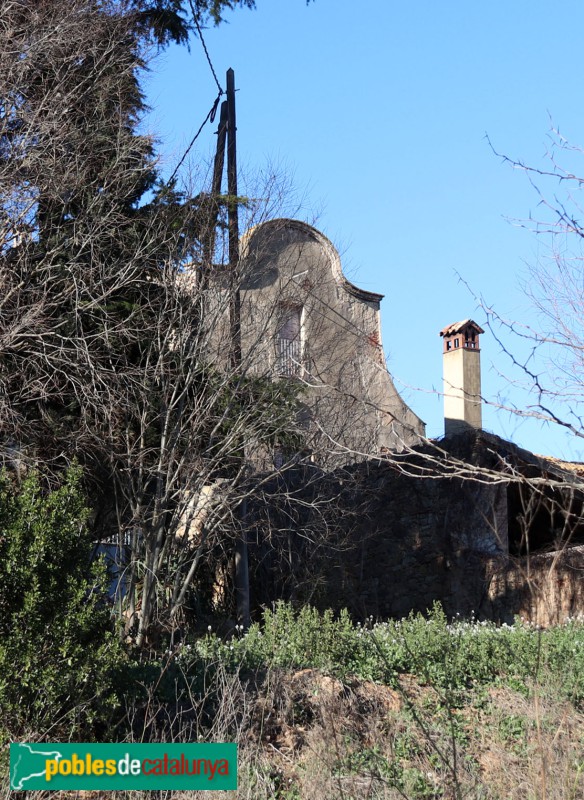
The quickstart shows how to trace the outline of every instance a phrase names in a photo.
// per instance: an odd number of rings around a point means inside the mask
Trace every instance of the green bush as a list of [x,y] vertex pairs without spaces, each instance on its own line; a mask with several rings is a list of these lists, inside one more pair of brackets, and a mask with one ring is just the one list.
[[124,657],[113,628],[110,611],[105,598],[105,569],[101,562],[91,562],[93,547],[86,524],[88,514],[80,487],[80,470],[72,467],[66,474],[60,487],[53,491],[43,491],[38,474],[31,474],[18,486],[8,472],[0,473],[0,739],[49,736],[53,739],[95,736],[107,726],[111,711],[115,707],[114,676]]

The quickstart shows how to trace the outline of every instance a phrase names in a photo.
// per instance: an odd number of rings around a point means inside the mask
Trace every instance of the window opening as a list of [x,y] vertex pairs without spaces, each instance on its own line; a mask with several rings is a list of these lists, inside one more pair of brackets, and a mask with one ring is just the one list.
[[276,337],[276,349],[278,374],[285,377],[297,377],[301,375],[302,369],[302,332],[301,327],[302,307],[286,307],[284,311]]

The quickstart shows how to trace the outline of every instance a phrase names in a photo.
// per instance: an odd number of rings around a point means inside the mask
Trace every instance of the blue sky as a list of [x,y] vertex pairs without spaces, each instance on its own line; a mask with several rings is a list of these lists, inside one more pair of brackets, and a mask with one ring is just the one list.
[[[340,250],[346,275],[361,287],[386,295],[382,305],[383,333],[389,368],[406,400],[426,422],[430,437],[443,433],[441,389],[442,359],[439,329],[469,315],[482,325],[485,317],[472,294],[481,295],[505,318],[538,325],[521,284],[529,282],[528,267],[545,257],[547,243],[512,221],[541,216],[538,196],[523,172],[507,166],[489,149],[486,133],[499,151],[543,167],[553,124],[573,143],[584,143],[582,107],[584,4],[570,0],[492,0],[488,2],[371,0],[366,3],[344,0],[257,0],[257,10],[229,13],[227,23],[204,34],[222,84],[228,66],[236,70],[239,159],[240,170],[249,174],[276,169],[291,179],[296,190],[284,210],[316,224]],[[158,136],[165,171],[169,174],[218,93],[199,42],[193,40],[191,50],[174,48],[155,58],[145,86],[152,110],[145,124]],[[483,426],[537,452],[584,460],[584,446],[556,429],[525,421],[486,406]],[[489,333],[482,341],[483,391],[487,397],[525,406],[530,400],[504,380],[510,365]],[[192,155],[195,163],[212,158],[216,124],[205,128]],[[578,170],[579,153],[565,157],[571,169]],[[521,346],[506,335],[505,344],[512,349]]]

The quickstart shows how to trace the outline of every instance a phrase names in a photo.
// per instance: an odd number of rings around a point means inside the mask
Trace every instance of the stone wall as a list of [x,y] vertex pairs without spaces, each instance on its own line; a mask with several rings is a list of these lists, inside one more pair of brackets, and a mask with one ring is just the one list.
[[[268,504],[255,534],[256,542],[264,544],[254,586],[255,604],[268,603],[279,597],[310,601],[324,607],[348,607],[355,616],[404,616],[412,610],[425,611],[437,598],[443,602],[448,613],[465,612],[476,606],[486,587],[473,575],[464,576],[468,554],[484,560],[506,552],[506,494],[503,484],[489,486],[453,479],[422,479],[405,474],[391,461],[357,465],[328,475],[312,485],[311,492],[288,492],[288,511]],[[269,578],[265,573],[266,555],[265,543],[268,529],[271,537],[271,570]],[[277,554],[282,549],[292,554],[284,565]],[[276,545],[277,535],[286,536],[286,546]],[[294,507],[301,509],[302,518],[295,517]],[[288,521],[288,529],[282,533],[283,519]]]
[[[281,597],[324,607],[348,608],[356,620],[368,617],[402,617],[413,611],[425,612],[438,599],[448,615],[474,616],[510,622],[517,614],[543,626],[584,611],[584,546],[519,558],[509,556],[508,529],[508,482],[433,475],[422,478],[407,471],[414,459],[360,464],[309,481],[310,491],[299,489],[288,492],[288,510],[280,508],[277,514],[264,508],[264,517],[256,532],[256,542],[263,544],[252,558],[253,569],[252,588],[254,605],[268,604]],[[294,512],[294,498],[300,501],[301,512]],[[265,532],[271,530],[271,542],[267,546]],[[285,536],[285,546],[276,540],[278,535]],[[286,531],[281,534],[283,521],[288,521]]]
[[511,622],[516,615],[543,627],[564,622],[568,618],[584,614],[584,546],[578,546],[548,553],[539,553],[528,558],[493,561],[486,565],[487,596],[481,610],[486,616],[502,621]]
[[[448,614],[467,614],[477,609],[486,591],[482,565],[494,557],[506,553],[506,492],[504,484],[486,485],[452,478],[424,479],[404,474],[390,462],[369,467],[366,476],[361,468],[362,485],[352,503],[361,510],[351,529],[352,550],[337,557],[331,554],[326,596],[322,598],[324,605],[347,606],[358,616],[405,616],[411,611],[424,611],[439,599]],[[349,504],[344,513],[351,513]]]

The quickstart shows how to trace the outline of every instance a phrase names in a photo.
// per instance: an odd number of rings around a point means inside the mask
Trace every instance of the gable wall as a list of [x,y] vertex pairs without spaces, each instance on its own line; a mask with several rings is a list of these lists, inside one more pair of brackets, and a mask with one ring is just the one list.
[[[353,455],[377,453],[386,448],[398,451],[406,445],[418,443],[425,426],[400,397],[386,368],[381,339],[380,310],[381,296],[359,290],[343,277],[337,252],[324,236],[310,226],[290,220],[276,220],[251,231],[246,238],[244,248],[244,281],[242,286],[241,323],[244,358],[260,373],[277,373],[275,342],[277,330],[286,308],[302,307],[302,336],[304,367],[299,378],[304,388],[303,397],[312,417],[318,423],[311,428],[314,451],[336,451],[338,464],[346,461]],[[329,464],[335,461],[331,454]]]

